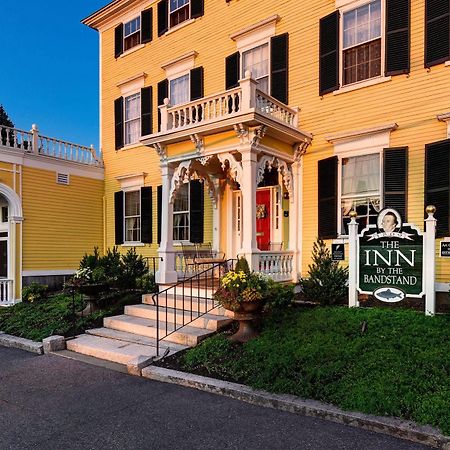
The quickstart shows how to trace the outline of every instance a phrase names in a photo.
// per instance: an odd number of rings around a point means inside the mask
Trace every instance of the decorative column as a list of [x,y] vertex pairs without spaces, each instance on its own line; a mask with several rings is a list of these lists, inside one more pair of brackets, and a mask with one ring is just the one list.
[[293,282],[298,282],[298,276],[301,270],[301,226],[302,228],[301,219],[302,198],[301,173],[302,169],[301,164],[301,159],[297,158],[291,166],[292,174],[292,194],[290,195],[289,212],[289,250],[293,252],[292,270]]
[[213,250],[219,253],[220,249],[221,227],[221,191],[220,180],[217,178],[213,178],[212,180],[215,189],[214,193],[215,197],[215,204],[213,204]]
[[242,249],[239,253],[244,255],[247,260],[251,270],[259,270],[258,263],[259,259],[257,254],[259,251],[257,247],[256,232],[256,192],[257,186],[256,182],[257,166],[257,153],[251,143],[241,145],[239,150],[242,156],[242,181],[241,185],[242,201],[242,220],[243,230]]
[[158,252],[159,256],[163,259],[159,263],[159,269],[156,274],[156,282],[159,284],[171,284],[177,282],[177,273],[175,269],[175,256],[173,244],[173,205],[170,198],[170,193],[173,170],[166,161],[161,161],[162,187],[161,235],[161,240]]
[[358,223],[356,220],[357,215],[356,211],[351,211],[350,216],[351,220],[348,226],[349,228],[349,307],[358,307],[359,305],[357,287],[357,266],[358,260],[357,256],[358,248]]
[[437,220],[433,217],[437,209],[432,205],[426,207],[426,211],[428,216],[425,221],[424,264],[425,290],[425,314],[432,317],[435,313],[436,307],[435,278],[435,261],[436,257],[435,242],[436,226]]

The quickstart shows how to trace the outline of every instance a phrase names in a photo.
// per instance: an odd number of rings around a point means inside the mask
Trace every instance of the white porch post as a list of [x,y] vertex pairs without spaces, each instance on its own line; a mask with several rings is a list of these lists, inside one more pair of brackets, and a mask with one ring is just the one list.
[[435,261],[436,255],[435,244],[436,224],[437,222],[434,216],[436,209],[434,206],[427,206],[426,211],[428,215],[427,219],[425,221],[425,231],[424,266],[425,288],[425,314],[431,316],[435,315],[436,304],[435,281]]
[[241,188],[242,198],[242,218],[243,230],[242,249],[240,253],[246,257],[251,270],[258,270],[258,251],[256,237],[256,192],[257,186],[256,182],[257,162],[257,154],[250,144],[240,146],[240,151],[242,158],[242,166],[243,172]]
[[156,282],[160,284],[169,284],[177,282],[177,274],[175,270],[175,257],[173,245],[173,205],[170,201],[170,190],[173,173],[174,172],[167,162],[161,163],[162,183],[162,200],[161,223],[161,241],[158,253],[162,259],[159,263],[159,269],[156,274]]
[[213,181],[215,188],[216,203],[213,207],[213,250],[220,251],[221,224],[221,204],[220,185],[220,181],[218,178],[214,178]]
[[302,242],[301,235],[302,237],[301,228],[302,228],[301,217],[302,203],[301,160],[293,162],[292,167],[293,185],[292,194],[289,205],[289,250],[293,252],[292,271],[293,281],[298,282],[298,276],[301,270],[301,248]]
[[349,307],[358,307],[359,305],[357,287],[357,268],[358,260],[357,256],[358,248],[358,223],[356,220],[357,215],[355,211],[351,211],[350,214],[351,220],[348,226],[349,228]]

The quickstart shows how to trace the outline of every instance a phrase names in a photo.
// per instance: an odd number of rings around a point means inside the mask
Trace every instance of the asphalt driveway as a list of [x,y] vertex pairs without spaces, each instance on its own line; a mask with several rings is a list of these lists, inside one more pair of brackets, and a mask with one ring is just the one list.
[[0,347],[0,449],[65,449],[259,449],[321,449],[383,450],[422,449],[426,447],[378,434],[317,419],[254,406],[231,399],[177,386],[155,382],[56,356],[37,356],[18,350]]

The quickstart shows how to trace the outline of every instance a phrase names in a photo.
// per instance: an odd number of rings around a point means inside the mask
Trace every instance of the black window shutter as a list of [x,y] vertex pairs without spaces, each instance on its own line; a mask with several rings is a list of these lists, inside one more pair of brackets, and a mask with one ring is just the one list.
[[141,89],[141,136],[145,136],[151,134],[152,134],[152,111],[153,103],[152,86]]
[[339,88],[339,12],[337,11],[320,20],[320,41],[319,45],[320,49],[319,62],[319,87],[320,95],[323,95],[333,91]]
[[147,187],[142,187],[140,192],[141,196],[141,242],[147,244],[152,243],[152,187],[151,186]]
[[161,241],[161,237],[162,221],[162,185],[158,185],[160,186],[157,186],[157,239],[158,245]]
[[437,208],[435,216],[437,220],[437,237],[450,236],[450,230],[449,218],[450,198],[449,194],[450,186],[450,140],[447,140],[426,145],[425,172],[425,202],[424,206],[433,205]]
[[337,237],[337,188],[338,166],[338,158],[336,156],[318,161],[318,237],[324,239],[331,239]]
[[[158,102],[158,106],[163,105],[165,100],[163,99],[168,98],[169,94],[168,89],[169,88],[168,81],[169,80],[165,79],[161,81],[160,81],[157,86]],[[161,119],[161,115],[158,107],[158,130],[160,130]]]
[[169,28],[168,21],[168,0],[161,0],[158,4],[157,8],[158,16],[158,36],[162,36],[165,32],[167,32]]
[[123,147],[124,143],[123,114],[124,114],[123,109],[123,97],[119,97],[121,98],[116,99],[114,103],[115,119],[115,146],[116,150],[117,150]]
[[198,67],[190,71],[190,99],[191,101],[203,98],[204,94],[204,72],[203,67]]
[[200,17],[204,15],[204,0],[191,0],[191,18],[195,18]]
[[288,62],[289,48],[288,44],[289,40],[289,35],[286,33],[281,35],[272,37],[271,40],[271,82],[270,91],[272,96],[285,104],[288,104]]
[[194,180],[190,182],[190,242],[195,243],[203,243],[204,235],[204,207],[203,184],[198,180]]
[[119,24],[115,29],[115,58],[118,58],[123,52],[123,24]]
[[425,31],[425,67],[430,67],[444,62],[450,58],[450,0],[426,0],[425,5],[426,15],[425,20],[426,24]]
[[383,208],[393,208],[398,210],[403,220],[407,223],[407,182],[408,160],[408,150],[407,146],[402,148],[390,148],[384,149],[383,191],[384,195]]
[[240,73],[240,53],[236,52],[226,58],[226,90],[234,88],[239,85]]
[[124,191],[119,191],[114,193],[114,199],[115,221],[115,245],[120,245],[124,243]]
[[143,11],[142,10],[141,17],[141,41],[142,43],[146,43],[152,41],[153,31],[153,10],[154,9],[150,8]]
[[386,0],[386,71],[385,69],[386,76],[409,73],[410,67],[410,0]]

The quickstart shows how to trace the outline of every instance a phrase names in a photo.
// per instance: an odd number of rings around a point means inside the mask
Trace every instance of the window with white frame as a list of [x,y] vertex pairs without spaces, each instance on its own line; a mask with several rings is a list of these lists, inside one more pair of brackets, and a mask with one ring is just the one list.
[[173,27],[189,19],[190,17],[190,0],[170,0],[169,15],[169,19],[170,27]]
[[176,195],[173,207],[173,239],[176,241],[189,241],[190,237],[190,196],[189,183],[184,183],[179,189]]
[[350,157],[341,159],[341,226],[340,235],[348,235],[348,224],[351,220],[349,215],[352,210],[356,211],[360,231],[369,224],[375,224],[377,216],[381,207],[381,186],[380,153],[367,155]]
[[190,98],[190,77],[189,73],[174,79],[170,80],[169,87],[169,91],[170,103],[172,106],[188,102]]
[[242,55],[242,77],[244,78],[246,70],[251,71],[252,78],[259,82],[258,89],[266,93],[269,93],[269,68],[270,64],[269,49],[269,44],[265,44],[243,52]]
[[139,141],[140,134],[141,116],[141,110],[140,93],[137,93],[124,98],[124,115],[125,119],[124,124],[124,141],[125,145],[135,143]]
[[140,44],[141,38],[141,17],[139,16],[124,24],[124,52]]
[[125,192],[124,199],[124,216],[125,242],[141,242],[141,210],[140,191],[133,191]]
[[343,65],[342,84],[345,85],[380,76],[382,64],[382,0],[376,0],[347,12],[343,13]]

